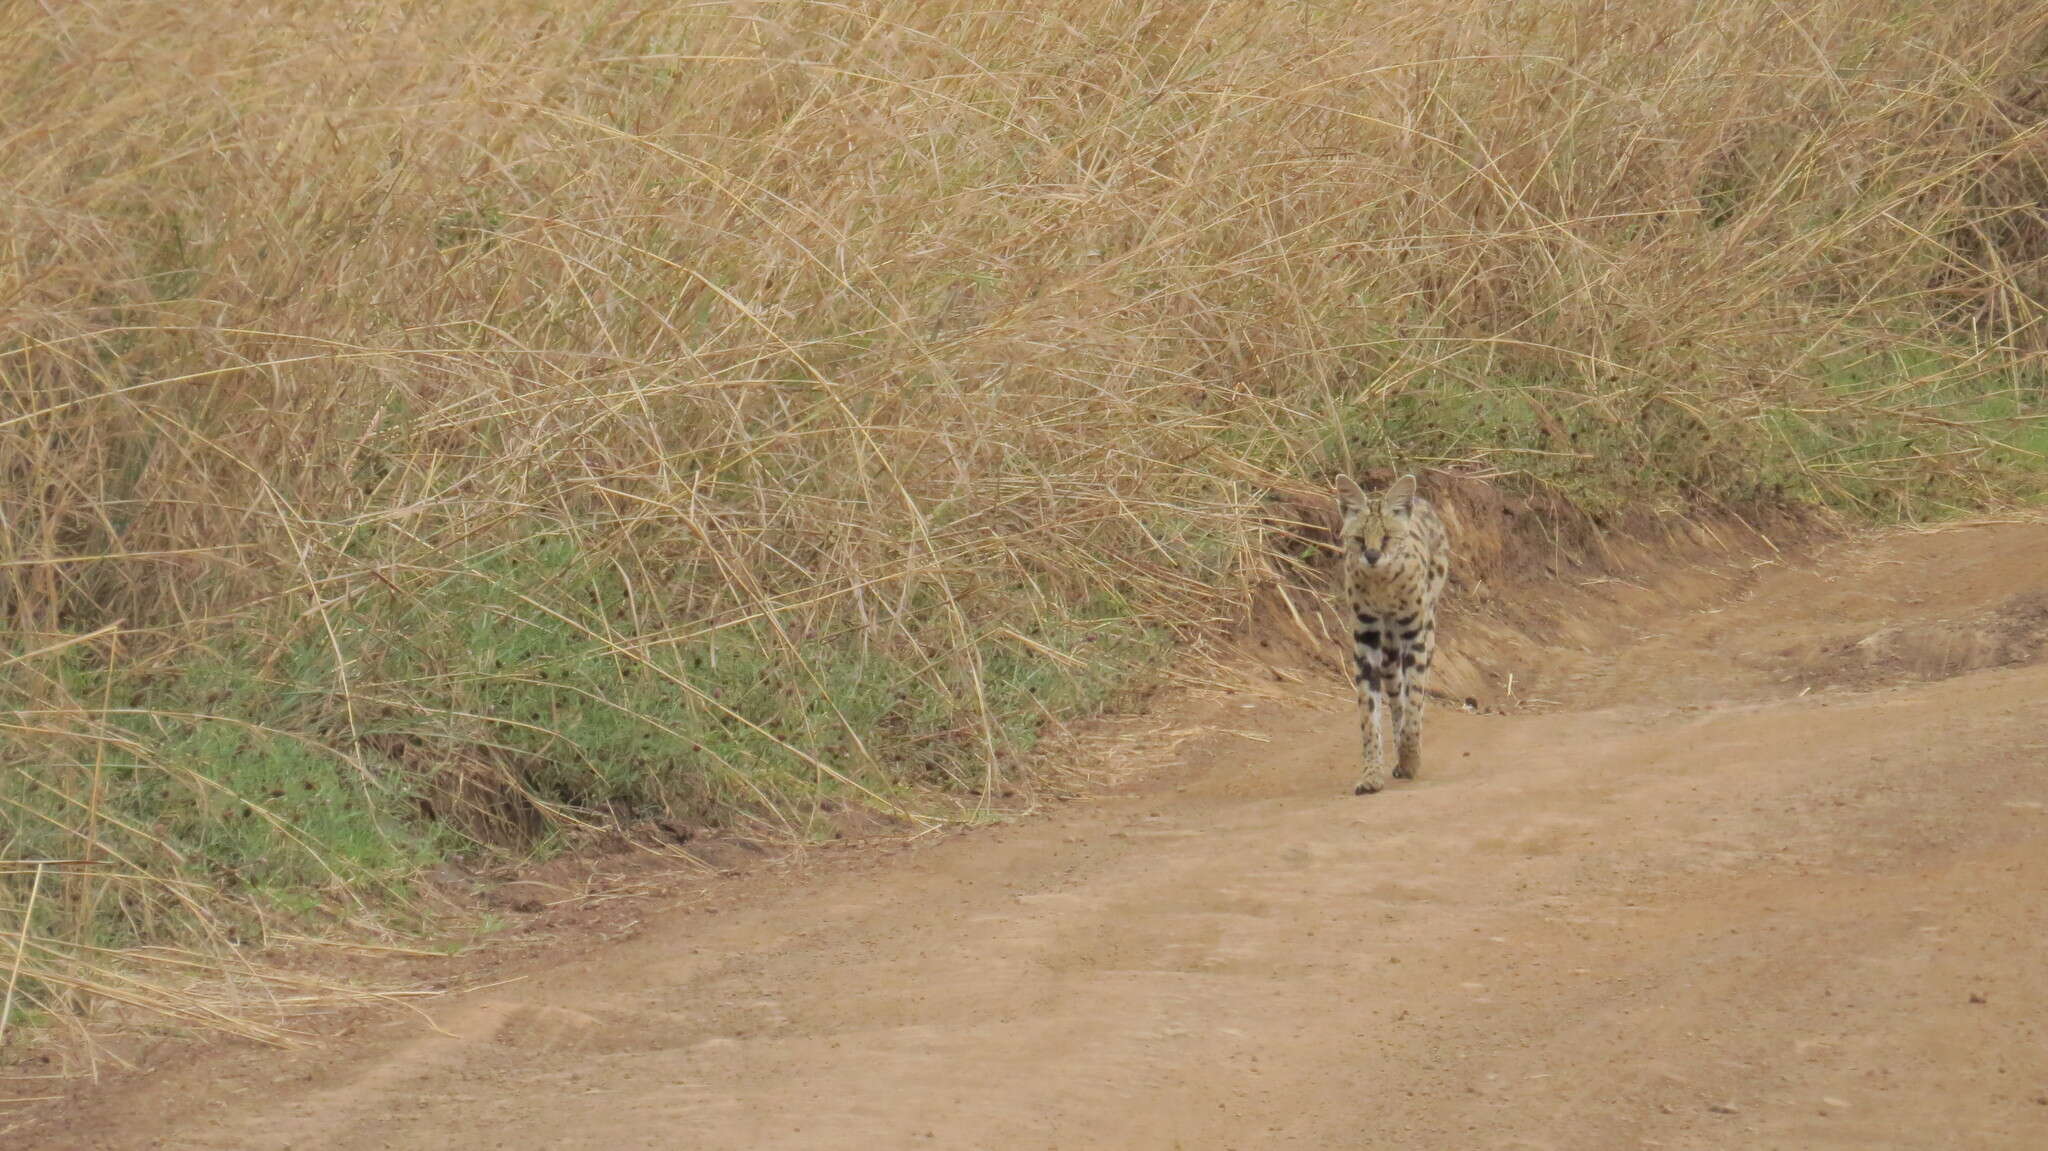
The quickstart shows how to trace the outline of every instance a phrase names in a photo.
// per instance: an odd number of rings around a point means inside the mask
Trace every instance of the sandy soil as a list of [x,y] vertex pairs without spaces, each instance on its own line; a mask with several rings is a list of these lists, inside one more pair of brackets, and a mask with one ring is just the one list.
[[435,1005],[436,1030],[395,1018],[305,1053],[221,1049],[76,1100],[6,1139],[9,1148],[1213,1148],[2048,1148],[2048,663],[2048,525],[2002,524],[1862,540],[1669,588],[1603,588],[1618,623],[1557,628],[1553,648],[1516,651],[1532,701],[1505,716],[1434,710],[1423,779],[1353,798],[1355,722],[1331,678],[1185,700],[1120,738],[1147,767],[1126,784],[1030,820],[743,884],[717,907],[651,909],[633,938],[583,949],[519,982]]

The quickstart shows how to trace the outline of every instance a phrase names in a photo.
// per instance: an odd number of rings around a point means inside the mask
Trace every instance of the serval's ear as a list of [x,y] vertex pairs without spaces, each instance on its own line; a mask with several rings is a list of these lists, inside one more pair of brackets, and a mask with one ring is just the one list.
[[1416,480],[1414,475],[1406,474],[1394,481],[1383,494],[1383,507],[1388,514],[1406,514],[1412,510],[1412,503],[1416,494]]
[[1340,510],[1345,514],[1365,504],[1366,496],[1363,490],[1349,475],[1341,474],[1336,478],[1336,488]]

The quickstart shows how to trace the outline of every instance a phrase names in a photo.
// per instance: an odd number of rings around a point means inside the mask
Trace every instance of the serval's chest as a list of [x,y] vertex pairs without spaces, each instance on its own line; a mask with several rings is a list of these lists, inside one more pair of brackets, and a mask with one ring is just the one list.
[[1347,557],[1346,579],[1349,605],[1353,611],[1377,617],[1418,615],[1430,609],[1433,599],[1429,591],[1426,565],[1417,557],[1403,557],[1397,561],[1368,565],[1359,556]]

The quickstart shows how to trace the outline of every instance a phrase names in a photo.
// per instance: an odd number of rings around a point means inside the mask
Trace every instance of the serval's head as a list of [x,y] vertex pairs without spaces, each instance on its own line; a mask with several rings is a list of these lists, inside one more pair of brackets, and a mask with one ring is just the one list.
[[1402,475],[1378,495],[1368,495],[1347,475],[1338,476],[1336,486],[1342,521],[1340,540],[1347,557],[1355,556],[1368,568],[1390,564],[1404,557],[1409,549],[1410,524],[1416,491],[1415,476]]

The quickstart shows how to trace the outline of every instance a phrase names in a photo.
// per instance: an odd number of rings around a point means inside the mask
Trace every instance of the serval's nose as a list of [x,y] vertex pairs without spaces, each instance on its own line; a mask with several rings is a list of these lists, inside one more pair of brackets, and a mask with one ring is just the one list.
[[1382,553],[1380,551],[1367,549],[1362,552],[1362,557],[1368,566],[1376,565]]

